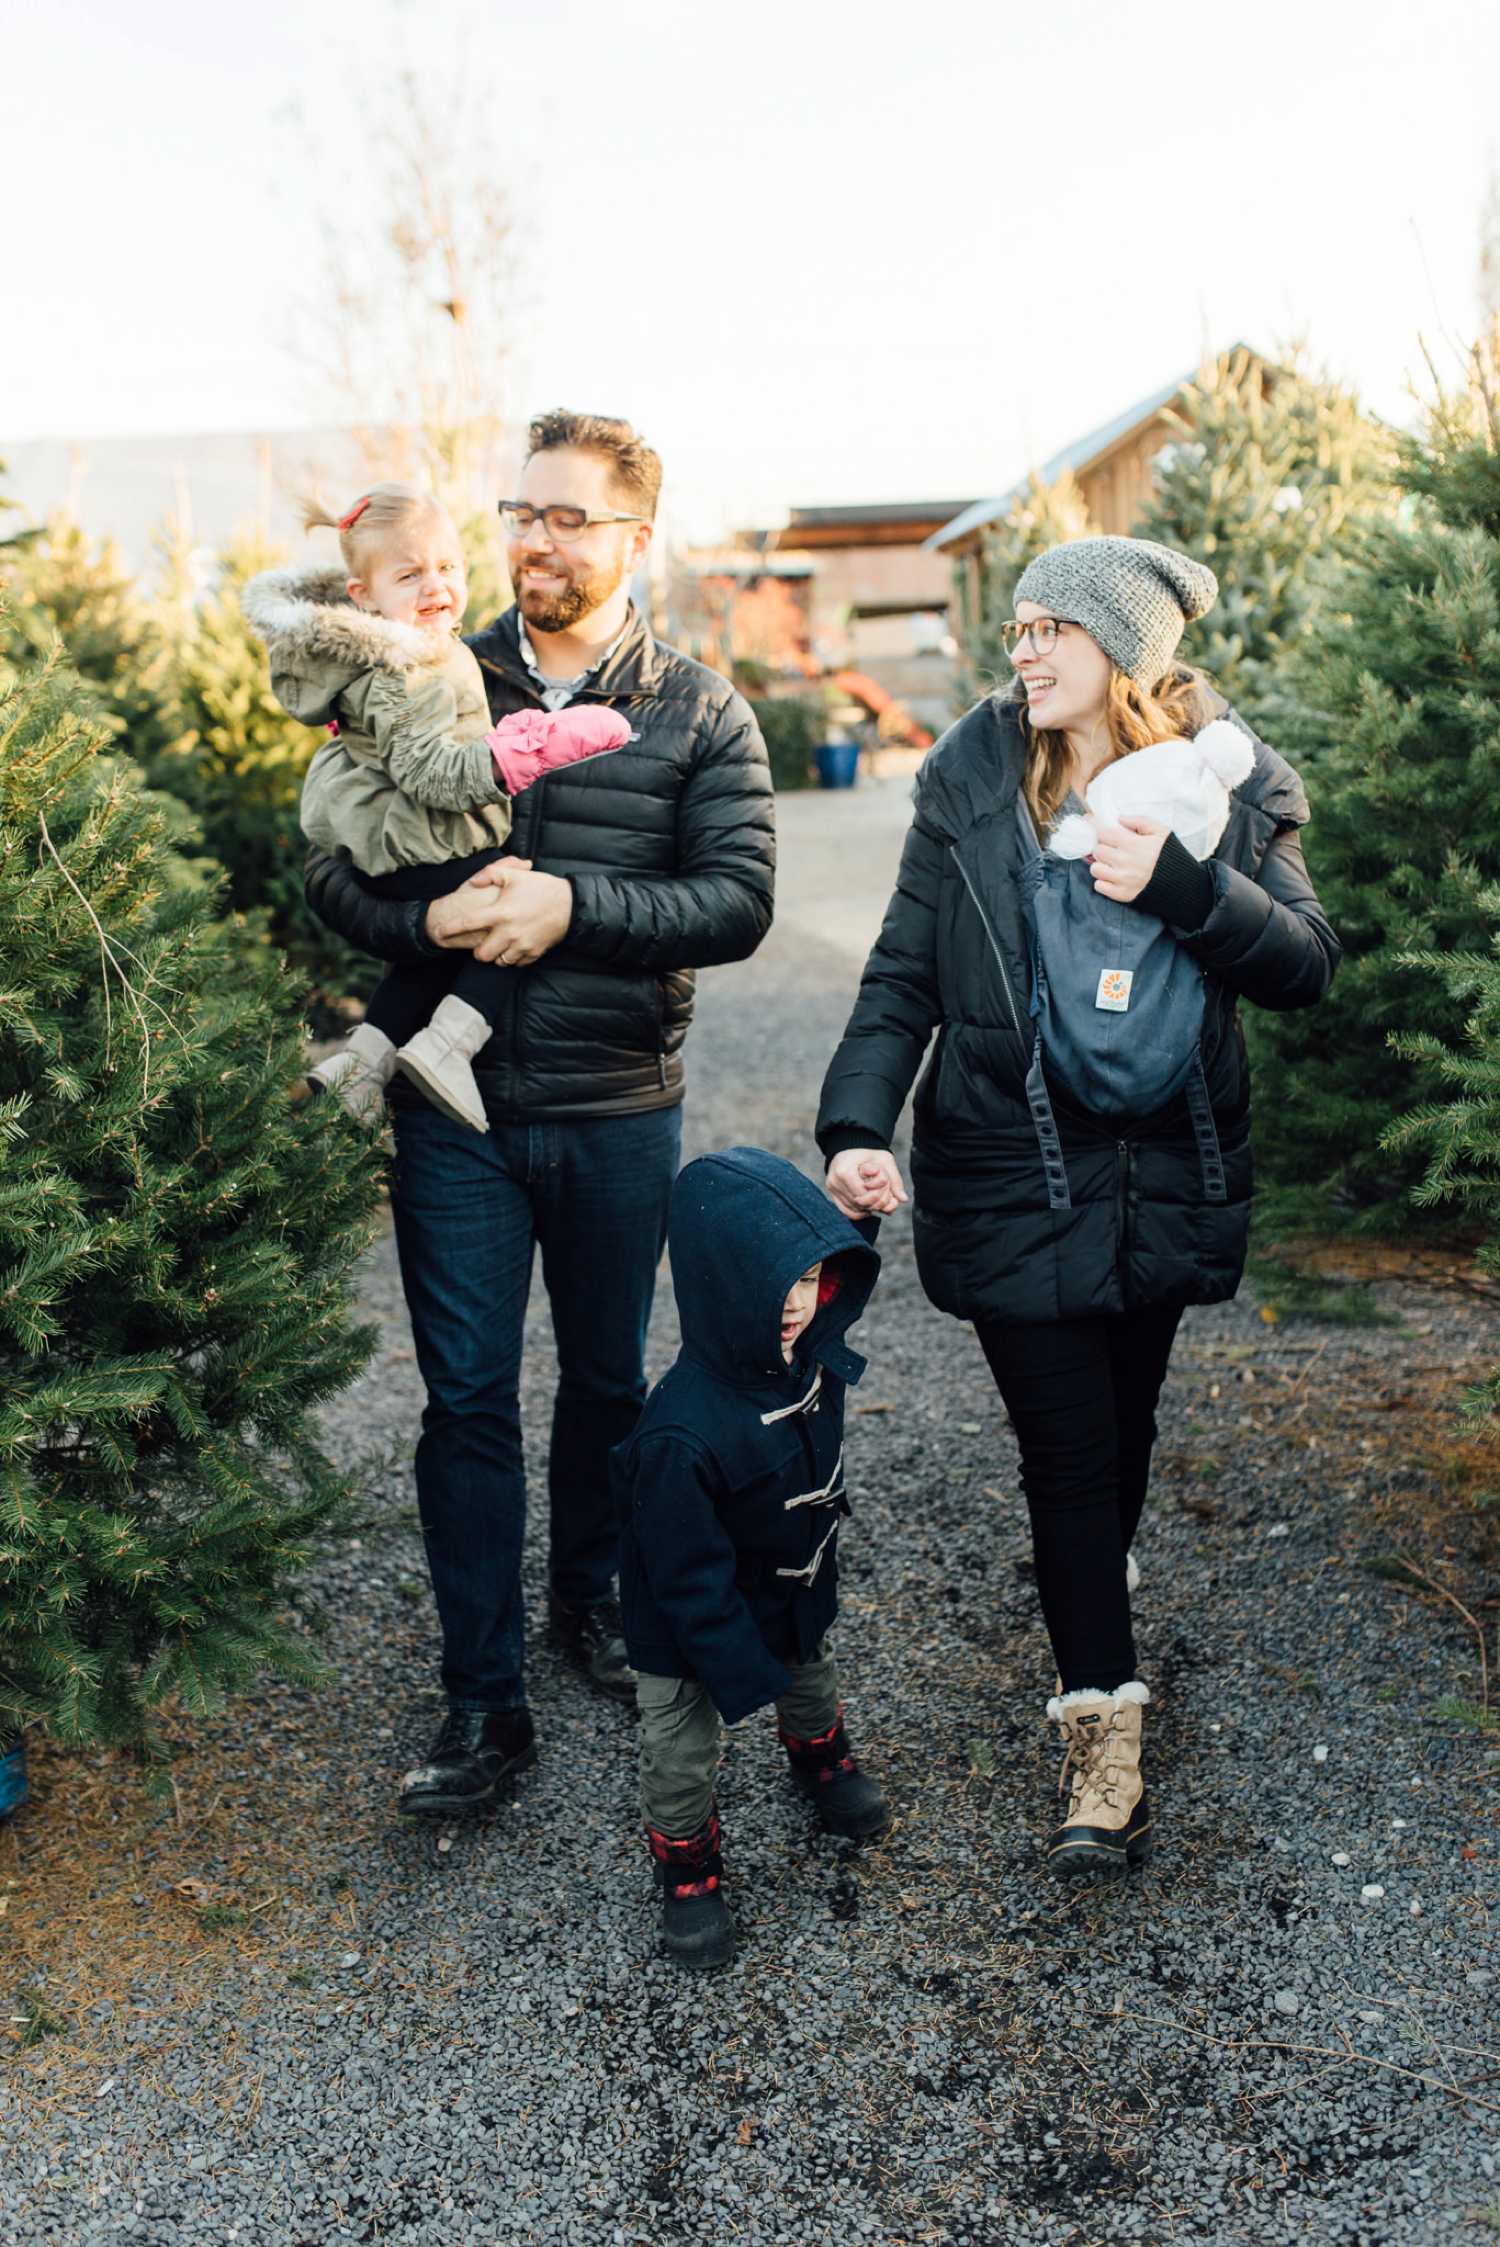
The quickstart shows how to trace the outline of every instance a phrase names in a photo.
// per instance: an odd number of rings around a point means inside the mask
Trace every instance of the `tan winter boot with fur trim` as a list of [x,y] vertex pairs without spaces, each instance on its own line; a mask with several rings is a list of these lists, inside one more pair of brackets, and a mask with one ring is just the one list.
[[1145,1685],[1132,1680],[1112,1692],[1077,1690],[1050,1700],[1046,1714],[1061,1726],[1067,1748],[1059,1787],[1069,1789],[1068,1809],[1046,1845],[1049,1867],[1063,1874],[1121,1871],[1143,1862],[1150,1853],[1150,1813],[1141,1768],[1142,1708],[1151,1698]]
[[308,1071],[307,1088],[312,1093],[333,1093],[358,1124],[368,1131],[377,1131],[386,1118],[385,1089],[396,1069],[396,1049],[391,1040],[371,1024],[363,1023],[350,1032],[343,1045]]
[[471,1061],[492,1035],[491,1025],[477,1009],[451,994],[440,1001],[429,1023],[399,1050],[394,1065],[444,1113],[484,1134],[490,1127]]

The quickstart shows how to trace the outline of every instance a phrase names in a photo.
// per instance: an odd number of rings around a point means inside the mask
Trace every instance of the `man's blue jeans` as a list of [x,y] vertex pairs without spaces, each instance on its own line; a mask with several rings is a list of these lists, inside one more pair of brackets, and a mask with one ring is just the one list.
[[401,1271],[427,1403],[415,1459],[418,1500],[443,1640],[442,1680],[451,1703],[501,1711],[524,1705],[524,1623],[520,1575],[526,1504],[519,1402],[524,1325],[535,1248],[540,1248],[559,1362],[549,1467],[552,1589],[573,1606],[608,1594],[619,1566],[607,1454],[631,1433],[645,1397],[644,1344],[681,1142],[681,1107],[623,1116],[494,1127],[481,1136],[427,1105],[395,1108],[396,1157],[391,1198]]

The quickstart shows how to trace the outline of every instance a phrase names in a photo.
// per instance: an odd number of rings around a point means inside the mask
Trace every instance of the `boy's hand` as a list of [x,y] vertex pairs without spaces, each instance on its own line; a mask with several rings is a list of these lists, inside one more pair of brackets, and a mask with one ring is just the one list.
[[1171,830],[1164,824],[1133,816],[1101,828],[1090,863],[1096,893],[1121,903],[1130,903],[1144,890],[1154,870],[1163,844]]
[[909,1200],[895,1158],[887,1149],[852,1149],[836,1154],[828,1168],[825,1180],[826,1191],[839,1209],[849,1218],[889,1214]]

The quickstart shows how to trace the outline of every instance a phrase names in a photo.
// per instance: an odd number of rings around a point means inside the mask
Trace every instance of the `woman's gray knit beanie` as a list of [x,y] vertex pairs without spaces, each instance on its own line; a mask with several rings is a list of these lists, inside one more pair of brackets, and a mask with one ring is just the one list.
[[1209,568],[1181,553],[1154,542],[1121,536],[1098,536],[1056,545],[1029,564],[1016,586],[1014,601],[1030,601],[1061,619],[1081,624],[1120,669],[1149,690],[1167,671],[1187,623],[1211,610],[1218,596],[1218,580]]

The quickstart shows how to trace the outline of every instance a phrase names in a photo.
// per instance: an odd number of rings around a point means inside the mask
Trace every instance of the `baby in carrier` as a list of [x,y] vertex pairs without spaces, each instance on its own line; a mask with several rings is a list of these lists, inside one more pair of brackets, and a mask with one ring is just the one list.
[[1086,1111],[1103,1115],[1139,1115],[1182,1092],[1196,1070],[1204,1011],[1204,973],[1156,916],[1097,894],[1086,863],[1106,825],[1138,819],[1166,826],[1178,849],[1200,863],[1211,856],[1229,822],[1231,790],[1250,776],[1256,755],[1250,737],[1229,720],[1217,718],[1192,738],[1152,743],[1104,766],[1087,788],[1083,809],[1060,818],[1042,851],[1026,819],[1023,882],[1033,954],[1033,1010],[1040,1060]]

